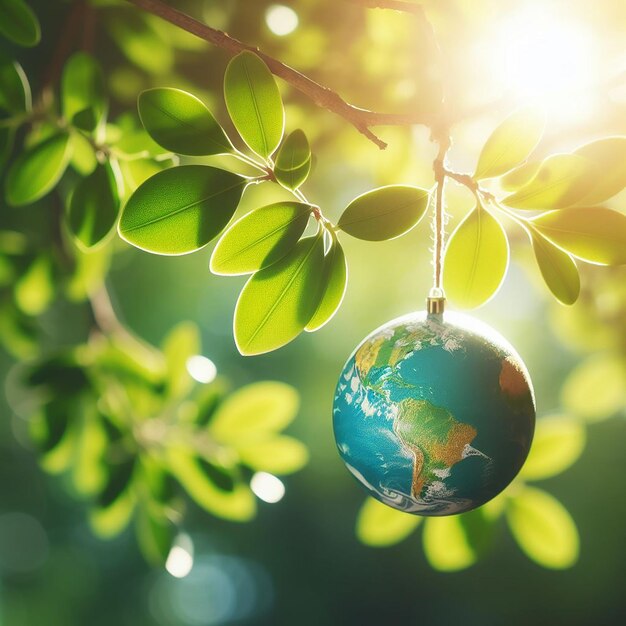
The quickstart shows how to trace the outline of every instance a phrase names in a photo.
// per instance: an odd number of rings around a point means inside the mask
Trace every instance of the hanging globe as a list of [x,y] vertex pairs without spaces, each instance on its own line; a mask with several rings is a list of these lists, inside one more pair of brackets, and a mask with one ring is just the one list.
[[482,505],[502,491],[519,472],[528,454],[534,432],[535,416],[534,394],[526,367],[513,347],[500,335],[488,326],[469,316],[442,311],[443,300],[433,313],[414,313],[387,323],[364,339],[344,366],[336,390],[333,410],[334,432],[339,452],[348,469],[373,497],[394,508],[414,514],[439,516],[461,513]]

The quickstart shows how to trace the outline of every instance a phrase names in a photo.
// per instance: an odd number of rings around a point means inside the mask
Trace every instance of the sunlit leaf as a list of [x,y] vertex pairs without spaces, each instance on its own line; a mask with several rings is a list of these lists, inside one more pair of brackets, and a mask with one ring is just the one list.
[[587,159],[597,167],[599,174],[594,181],[590,192],[584,195],[578,204],[584,203],[585,206],[592,206],[602,202],[614,196],[626,187],[626,137],[621,136],[600,139],[582,146],[575,151],[576,154]]
[[72,154],[70,162],[71,167],[75,170],[82,176],[88,176],[94,172],[98,163],[94,147],[82,133],[78,132],[72,132],[70,136],[71,150]]
[[200,249],[219,233],[232,217],[241,197],[246,180],[238,175],[212,167],[199,165],[187,165],[163,171],[146,180],[135,192],[124,207],[119,224],[120,235],[131,244],[146,251],[168,255],[184,254]]
[[599,421],[611,417],[626,407],[626,360],[617,354],[608,352],[592,355],[574,368],[567,378],[561,389],[561,400],[565,408],[575,414],[591,422]]
[[539,268],[546,284],[555,297],[563,304],[570,305],[577,301],[580,291],[580,279],[577,267],[570,255],[557,247],[540,234],[533,232],[532,237],[532,245]]
[[167,368],[167,394],[172,397],[181,397],[191,389],[193,381],[187,369],[187,363],[189,358],[200,353],[201,349],[200,334],[197,325],[192,322],[182,322],[173,328],[167,336],[162,348]]
[[331,246],[324,259],[324,275],[322,279],[322,293],[314,315],[305,327],[305,331],[312,332],[319,329],[332,319],[340,306],[346,291],[348,270],[345,255],[341,245],[333,234]]
[[545,116],[543,112],[533,107],[526,107],[516,111],[501,123],[494,131],[483,146],[474,175],[476,179],[492,178],[506,173],[526,160],[541,138],[545,124]]
[[181,90],[170,88],[156,88],[142,92],[138,99],[138,108],[142,123],[154,141],[168,150],[184,155],[211,155],[231,152],[233,148],[221,127],[207,108],[196,96]]
[[311,151],[307,137],[302,130],[298,129],[290,134],[281,146],[276,157],[276,163],[274,169],[274,173],[279,183],[289,189],[296,189],[305,181],[309,174],[311,167]]
[[15,43],[22,46],[29,47],[35,46],[39,42],[41,35],[39,21],[33,12],[24,0],[0,0],[0,34]]
[[563,210],[551,211],[540,215],[533,219],[532,225],[544,236],[574,256],[588,262],[610,265],[618,265],[626,263],[626,216],[615,211],[601,207],[583,208],[576,207]]
[[284,126],[284,111],[281,97],[273,76],[263,61],[255,53],[243,51],[231,60],[226,70],[224,80],[224,92],[227,109],[237,130],[250,149],[263,158],[269,157],[278,146],[282,138]]
[[256,510],[255,500],[248,486],[241,483],[235,483],[231,485],[232,489],[226,490],[215,484],[215,480],[207,475],[199,461],[189,452],[181,448],[172,447],[168,450],[167,457],[171,472],[189,494],[197,503],[208,511],[220,517],[234,521],[247,521],[253,517]]
[[519,189],[502,200],[504,204],[514,208],[535,210],[539,209],[558,209],[570,206],[576,203],[586,195],[592,187],[593,181],[601,174],[592,162],[578,155],[566,154],[556,154],[543,161],[535,176],[527,183]]
[[442,571],[456,571],[464,569],[474,564],[477,559],[476,551],[472,546],[459,516],[450,516],[448,517],[433,517],[425,520],[423,535],[423,544],[425,556],[433,568]]
[[66,293],[69,299],[75,301],[85,300],[90,295],[97,291],[102,285],[107,272],[110,266],[112,251],[109,246],[103,246],[87,252],[76,249],[75,264],[75,269],[65,286]]
[[63,113],[68,122],[85,131],[92,131],[103,119],[106,112],[107,105],[105,93],[104,80],[100,66],[92,56],[84,52],[76,52],[67,62],[63,70],[61,93],[62,97]]
[[136,519],[136,529],[137,539],[142,553],[151,564],[163,566],[167,559],[175,539],[176,533],[176,528],[172,523],[164,514],[160,515],[150,509],[146,506],[142,506],[138,508]]
[[210,268],[213,273],[222,275],[243,274],[251,273],[269,265],[284,257],[294,246],[304,231],[311,213],[311,205],[296,202],[279,202],[252,211],[230,226],[218,242],[211,257]]
[[52,273],[52,268],[50,259],[47,256],[43,255],[36,258],[20,278],[15,287],[14,294],[17,305],[22,311],[28,315],[39,315],[48,308],[54,296],[54,279]]
[[457,227],[451,236],[446,247],[444,262],[444,290],[451,301],[464,308],[474,308],[489,300],[497,291],[504,278],[508,267],[509,251],[506,235],[501,225],[485,208],[478,204]]
[[405,185],[391,185],[367,192],[356,198],[346,207],[338,222],[338,227],[347,233],[357,238],[372,241],[381,241],[395,238],[405,233],[415,226],[426,213],[429,200],[429,195],[427,190]]
[[383,547],[393,545],[403,540],[411,534],[424,518],[396,510],[372,498],[368,498],[363,504],[358,514],[356,525],[356,533],[359,540],[368,546]]
[[28,80],[20,64],[6,56],[0,53],[0,109],[10,113],[17,113],[31,110],[31,92]]
[[119,161],[120,168],[124,182],[125,193],[129,195],[148,179],[170,166],[170,162],[157,162],[148,158],[141,158],[128,161]]
[[538,161],[530,161],[512,170],[500,178],[499,183],[502,188],[507,191],[514,191],[525,185],[527,183],[536,175],[541,165],[541,161],[537,160]]
[[105,508],[95,508],[90,511],[89,519],[90,525],[95,534],[104,539],[113,538],[123,531],[128,525],[132,517],[135,508],[136,500],[136,496],[132,489],[127,489],[109,506]]
[[570,567],[577,561],[579,550],[579,536],[573,520],[563,505],[546,492],[535,488],[526,487],[509,500],[506,513],[507,520],[512,533],[522,550],[533,560],[545,567],[559,569]]
[[78,244],[86,249],[92,248],[103,241],[113,229],[117,220],[119,209],[119,201],[117,181],[109,163],[97,166],[92,174],[80,180],[71,197],[67,213],[67,221],[70,232],[74,235]]
[[241,292],[236,306],[234,318],[234,333],[236,345],[241,354],[246,355],[261,354],[278,348],[290,342],[301,333],[314,314],[319,301],[319,297],[323,275],[324,251],[324,238],[320,234],[300,240],[288,254],[278,261],[254,274],[248,281]]
[[105,469],[103,457],[108,445],[108,440],[100,418],[94,411],[84,416],[84,418],[77,434],[76,453],[72,463],[72,477],[74,486],[80,495],[94,495],[102,489],[107,476]]
[[299,441],[291,437],[282,435],[263,440],[235,445],[242,463],[256,470],[269,472],[273,474],[289,474],[297,471],[304,467],[308,461],[309,455],[306,446]]
[[64,133],[55,135],[46,140],[23,152],[16,158],[7,175],[5,191],[7,202],[14,207],[29,204],[44,196],[56,185],[66,169],[71,155],[71,146],[68,135]]
[[562,472],[572,465],[580,456],[586,444],[586,432],[584,426],[576,420],[562,416],[555,416],[538,420],[530,453],[520,473],[520,477],[530,480],[540,480],[554,476]]
[[222,443],[240,444],[261,439],[267,439],[268,435],[279,432],[292,422],[299,408],[299,396],[294,388],[282,382],[267,381],[250,384],[229,395],[219,406],[209,426],[212,436]]

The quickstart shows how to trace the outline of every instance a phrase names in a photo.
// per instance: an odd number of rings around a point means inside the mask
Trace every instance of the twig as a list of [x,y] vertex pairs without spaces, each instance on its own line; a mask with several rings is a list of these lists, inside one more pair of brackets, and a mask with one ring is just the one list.
[[443,199],[444,195],[445,180],[448,173],[445,164],[446,156],[451,144],[449,134],[446,129],[440,131],[439,135],[433,138],[439,143],[439,151],[433,163],[433,170],[435,175],[436,187],[434,223],[434,228],[435,244],[433,253],[434,279],[434,288],[442,290],[443,258],[443,254],[445,234],[444,205]]
[[431,127],[437,124],[437,120],[430,119],[419,113],[381,113],[357,107],[347,102],[336,92],[320,84],[291,67],[265,53],[258,48],[244,43],[222,31],[210,27],[159,0],[126,0],[132,4],[196,36],[233,54],[248,50],[254,52],[265,62],[272,73],[284,80],[307,97],[315,104],[340,116],[381,149],[387,148],[387,144],[369,129],[373,126],[405,126],[419,124]]

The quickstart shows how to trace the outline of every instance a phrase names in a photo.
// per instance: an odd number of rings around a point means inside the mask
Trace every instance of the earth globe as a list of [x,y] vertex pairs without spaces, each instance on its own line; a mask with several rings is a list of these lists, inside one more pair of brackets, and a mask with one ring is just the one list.
[[463,513],[484,504],[503,490],[519,472],[529,452],[535,425],[534,394],[527,369],[514,348],[492,328],[469,316],[443,311],[443,306],[429,301],[430,312],[414,313],[387,323],[364,339],[345,364],[336,389],[333,407],[334,434],[339,452],[349,471],[372,496],[391,507],[418,515],[439,516]]

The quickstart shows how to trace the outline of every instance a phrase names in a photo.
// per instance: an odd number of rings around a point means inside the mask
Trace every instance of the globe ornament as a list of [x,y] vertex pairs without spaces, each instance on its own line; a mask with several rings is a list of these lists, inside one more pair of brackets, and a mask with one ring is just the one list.
[[345,364],[337,386],[333,409],[334,432],[339,452],[348,469],[373,497],[394,508],[419,515],[438,516],[462,513],[480,506],[500,493],[519,472],[529,452],[535,425],[535,406],[533,390],[526,367],[513,347],[493,329],[469,316],[443,311],[443,300],[438,304],[429,300],[430,313],[413,313],[385,324],[363,340]]

